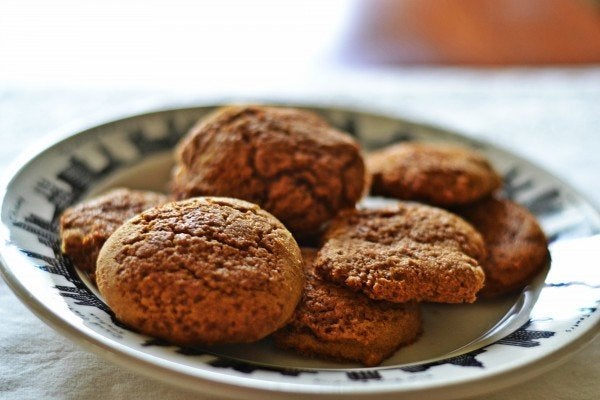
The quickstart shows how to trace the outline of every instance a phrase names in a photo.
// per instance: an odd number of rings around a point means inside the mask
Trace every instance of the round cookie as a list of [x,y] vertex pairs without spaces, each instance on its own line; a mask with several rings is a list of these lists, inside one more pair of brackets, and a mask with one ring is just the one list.
[[483,285],[484,274],[478,262],[485,258],[486,252],[481,236],[472,226],[454,214],[441,209],[417,203],[404,202],[382,209],[368,209],[343,212],[331,224],[325,234],[325,241],[315,260],[315,272],[324,279],[344,285],[354,290],[363,292],[370,298],[394,302],[423,301],[451,303],[472,302],[476,300],[476,294]]
[[479,295],[487,298],[494,297],[513,292],[523,288],[536,275],[547,265],[549,258],[546,238],[535,217],[528,210],[509,200],[490,198],[462,208],[456,211],[473,225],[482,234],[487,248],[488,256],[482,263],[486,278],[485,284]]
[[200,121],[179,144],[176,153],[176,166],[173,173],[172,190],[175,196],[180,199],[199,195],[222,196],[240,198],[257,204],[275,216],[298,237],[304,237],[315,232],[341,209],[354,206],[363,193],[365,186],[365,168],[358,144],[352,137],[329,126],[326,121],[314,113],[297,109],[256,106],[231,106],[222,108]]
[[123,223],[135,215],[147,209],[168,202],[168,197],[159,193],[119,188],[112,190],[101,196],[78,204],[66,209],[61,216],[60,223],[61,251],[66,254],[76,267],[90,274],[93,280],[96,267],[96,261],[101,247],[111,234]]
[[502,179],[483,156],[470,149],[448,145],[439,145],[424,143],[407,142],[388,147],[367,156],[366,161],[372,181],[371,190],[372,194],[392,197],[400,199],[422,201],[433,205],[448,206],[470,203],[486,196],[502,186]]
[[266,336],[281,327],[289,320],[300,297],[304,280],[300,250],[290,233],[277,219],[256,205],[241,200],[224,198],[195,198],[166,204],[146,211],[125,223],[107,241],[99,254],[97,272],[98,288],[119,321],[143,333],[182,345],[254,342]]
[[302,298],[291,321],[273,335],[277,347],[294,350],[304,355],[320,357],[340,361],[356,361],[368,366],[375,366],[391,355],[401,346],[414,342],[420,334],[422,325],[420,309],[417,303],[412,302],[402,304],[371,300],[364,295],[319,279],[314,273],[313,261],[317,251],[310,249],[302,249],[305,265],[306,280]]

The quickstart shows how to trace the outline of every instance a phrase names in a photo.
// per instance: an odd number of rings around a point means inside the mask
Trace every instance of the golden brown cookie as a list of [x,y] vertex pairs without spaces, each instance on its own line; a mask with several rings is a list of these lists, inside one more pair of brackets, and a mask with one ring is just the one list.
[[362,195],[365,185],[365,168],[358,144],[352,137],[329,126],[325,120],[311,112],[296,109],[255,106],[233,106],[222,108],[199,122],[178,145],[172,183],[173,194],[179,199],[200,195],[223,196],[239,198],[256,203],[277,217],[299,238],[315,232],[341,209],[353,206]]
[[417,203],[404,202],[382,209],[353,210],[341,213],[331,224],[325,234],[325,241],[317,256],[315,263],[316,273],[324,279],[342,284],[354,290],[363,292],[370,298],[394,302],[425,301],[450,303],[473,302],[476,298],[476,294],[483,285],[484,275],[478,260],[483,260],[486,253],[483,241],[479,233],[469,224],[456,215],[441,209]]
[[400,304],[372,300],[362,294],[354,292],[348,289],[319,279],[314,273],[313,261],[316,254],[315,250],[302,249],[305,262],[306,281],[302,298],[290,323],[274,334],[275,343],[279,347],[296,351],[303,355],[320,357],[341,361],[356,361],[368,366],[375,366],[391,355],[401,346],[414,342],[420,334],[422,322],[419,305],[415,302]]
[[473,150],[454,146],[423,143],[408,142],[391,146],[371,154],[366,158],[367,166],[372,178],[371,194],[407,200],[415,200],[441,206],[448,206],[469,203],[484,197],[501,187],[502,179],[483,156]]
[[107,240],[100,253],[97,264],[97,281],[100,292],[119,320],[143,333],[183,345],[254,342],[279,329],[289,320],[300,297],[304,280],[300,250],[290,233],[277,219],[256,205],[241,200],[224,198],[194,198],[166,204],[146,211],[125,223]]
[[73,206],[65,210],[61,216],[60,225],[61,249],[71,260],[76,267],[90,274],[93,280],[96,267],[96,260],[101,247],[111,234],[124,222],[135,215],[147,209],[167,202],[167,196],[155,192],[132,190],[118,187],[101,196]]
[[486,278],[485,284],[479,295],[486,298],[499,296],[521,289],[548,264],[549,258],[546,238],[535,217],[528,210],[509,200],[490,198],[461,208],[456,211],[473,225],[482,234],[487,248],[488,256],[482,263]]

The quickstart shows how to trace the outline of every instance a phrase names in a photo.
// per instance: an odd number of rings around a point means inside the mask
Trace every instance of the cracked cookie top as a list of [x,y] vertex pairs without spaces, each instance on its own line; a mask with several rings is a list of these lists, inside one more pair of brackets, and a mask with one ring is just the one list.
[[302,260],[298,246],[289,232],[277,219],[254,204],[235,199],[207,197],[190,199],[171,203],[145,211],[127,222],[111,236],[102,249],[98,260],[97,279],[99,289],[118,319],[141,332],[183,345],[250,342],[258,340],[278,329],[290,318],[300,297],[303,283]]
[[173,194],[180,199],[200,195],[223,196],[239,198],[256,203],[277,217],[299,238],[314,233],[341,209],[354,206],[363,193],[365,185],[365,168],[358,144],[352,137],[329,126],[327,122],[312,112],[294,109],[257,106],[232,106],[222,108],[198,123],[178,145],[172,183]]
[[482,155],[470,149],[451,145],[439,145],[427,143],[412,143],[402,143],[387,147],[369,155],[366,160],[372,180],[371,192],[376,195],[387,196],[405,200],[415,200],[441,206],[448,206],[469,203],[486,196],[502,186],[502,178]]
[[393,303],[374,300],[341,286],[320,279],[315,275],[314,268],[315,249],[302,248],[306,278],[303,294],[290,322],[274,334],[275,343],[280,347],[293,349],[302,354],[321,356],[329,359],[360,362],[367,366],[375,366],[394,352],[399,346],[415,341],[421,331],[421,317],[419,305],[413,302],[403,303]]
[[507,199],[489,198],[470,205],[454,210],[472,224],[483,236],[489,254],[483,261],[482,265],[486,275],[486,282],[479,295],[487,298],[500,296],[521,289],[546,266],[549,256],[545,234],[534,216],[525,208]]
[[485,258],[486,252],[482,237],[473,227],[456,215],[441,209],[417,203],[404,202],[384,209],[368,209],[343,212],[332,222],[325,234],[325,241],[315,261],[315,272],[324,279],[342,284],[354,290],[363,292],[373,299],[401,302],[413,300],[452,303],[473,302],[484,281],[484,274],[478,262]]
[[76,267],[91,274],[93,280],[98,254],[103,244],[118,227],[128,219],[147,209],[168,202],[167,196],[154,192],[116,188],[98,197],[83,202],[66,209],[61,216],[60,221],[61,251],[68,256]]

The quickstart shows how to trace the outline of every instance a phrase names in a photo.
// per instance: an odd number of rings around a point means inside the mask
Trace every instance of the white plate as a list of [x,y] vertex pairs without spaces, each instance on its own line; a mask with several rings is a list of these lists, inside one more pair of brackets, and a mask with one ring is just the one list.
[[438,129],[397,119],[348,110],[315,108],[335,125],[355,135],[367,149],[402,140],[417,140],[451,142],[476,148],[487,155],[506,180],[505,193],[537,215],[551,243],[552,266],[518,296],[468,305],[425,305],[425,335],[415,344],[402,349],[378,368],[362,368],[358,365],[333,363],[304,358],[275,349],[268,339],[256,344],[205,348],[179,348],[131,331],[117,323],[93,286],[61,256],[57,231],[58,219],[63,209],[85,197],[119,185],[140,188],[165,190],[171,164],[171,149],[188,127],[212,107],[163,111],[127,118],[66,136],[47,147],[26,157],[8,173],[2,187],[1,228],[2,273],[9,285],[30,309],[51,326],[78,343],[110,359],[167,382],[208,393],[241,398],[293,398],[346,396],[352,397],[453,398],[491,391],[526,379],[556,365],[568,355],[593,339],[600,325],[600,275],[595,264],[600,256],[600,216],[592,206],[565,184],[525,160],[495,147]]

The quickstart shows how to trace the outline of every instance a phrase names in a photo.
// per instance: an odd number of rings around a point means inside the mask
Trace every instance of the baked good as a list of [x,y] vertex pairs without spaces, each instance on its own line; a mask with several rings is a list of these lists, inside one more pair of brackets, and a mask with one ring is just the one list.
[[372,179],[371,194],[407,200],[414,200],[440,206],[449,206],[470,203],[490,194],[502,186],[502,178],[482,155],[470,149],[456,146],[414,142],[403,142],[375,152],[367,156],[366,161]]
[[293,234],[300,238],[313,234],[341,209],[354,206],[363,193],[365,185],[365,168],[358,144],[352,137],[331,127],[324,119],[311,112],[297,109],[256,106],[226,106],[198,122],[178,145],[176,152],[176,164],[171,185],[174,195],[179,199],[202,195],[234,197],[256,203],[282,221]]
[[344,285],[356,291],[361,291],[371,298],[401,303],[413,300],[450,303],[473,302],[484,281],[484,275],[478,261],[485,258],[486,252],[481,235],[470,225],[459,217],[445,210],[417,203],[400,202],[396,205],[380,209],[353,210],[342,212],[331,224],[324,236],[325,241],[315,260],[315,272],[324,279]]
[[306,282],[301,300],[290,323],[275,333],[273,337],[277,346],[286,349],[291,349],[304,355],[340,361],[356,361],[368,366],[375,366],[391,355],[401,346],[414,342],[420,334],[422,323],[419,305],[413,302],[401,304],[372,300],[362,294],[320,279],[314,273],[313,261],[317,250],[302,249],[305,263]]
[[169,203],[150,209],[127,221],[107,240],[100,253],[97,264],[97,281],[100,292],[118,320],[140,332],[181,345],[240,343],[257,341],[281,327],[289,320],[300,297],[304,280],[300,250],[289,231],[274,217],[254,204],[235,199],[202,197]]
[[508,199],[489,198],[461,208],[456,211],[473,225],[483,236],[487,249],[488,256],[482,262],[482,266],[486,275],[485,285],[479,293],[481,297],[494,297],[510,293],[521,289],[548,264],[549,258],[546,238],[535,217],[528,210]]
[[66,209],[61,216],[60,223],[61,251],[66,254],[76,267],[88,273],[94,279],[98,254],[103,244],[114,231],[124,222],[135,215],[151,207],[162,204],[168,201],[167,196],[159,193],[148,191],[132,190],[124,188],[116,188],[100,196],[80,203]]

